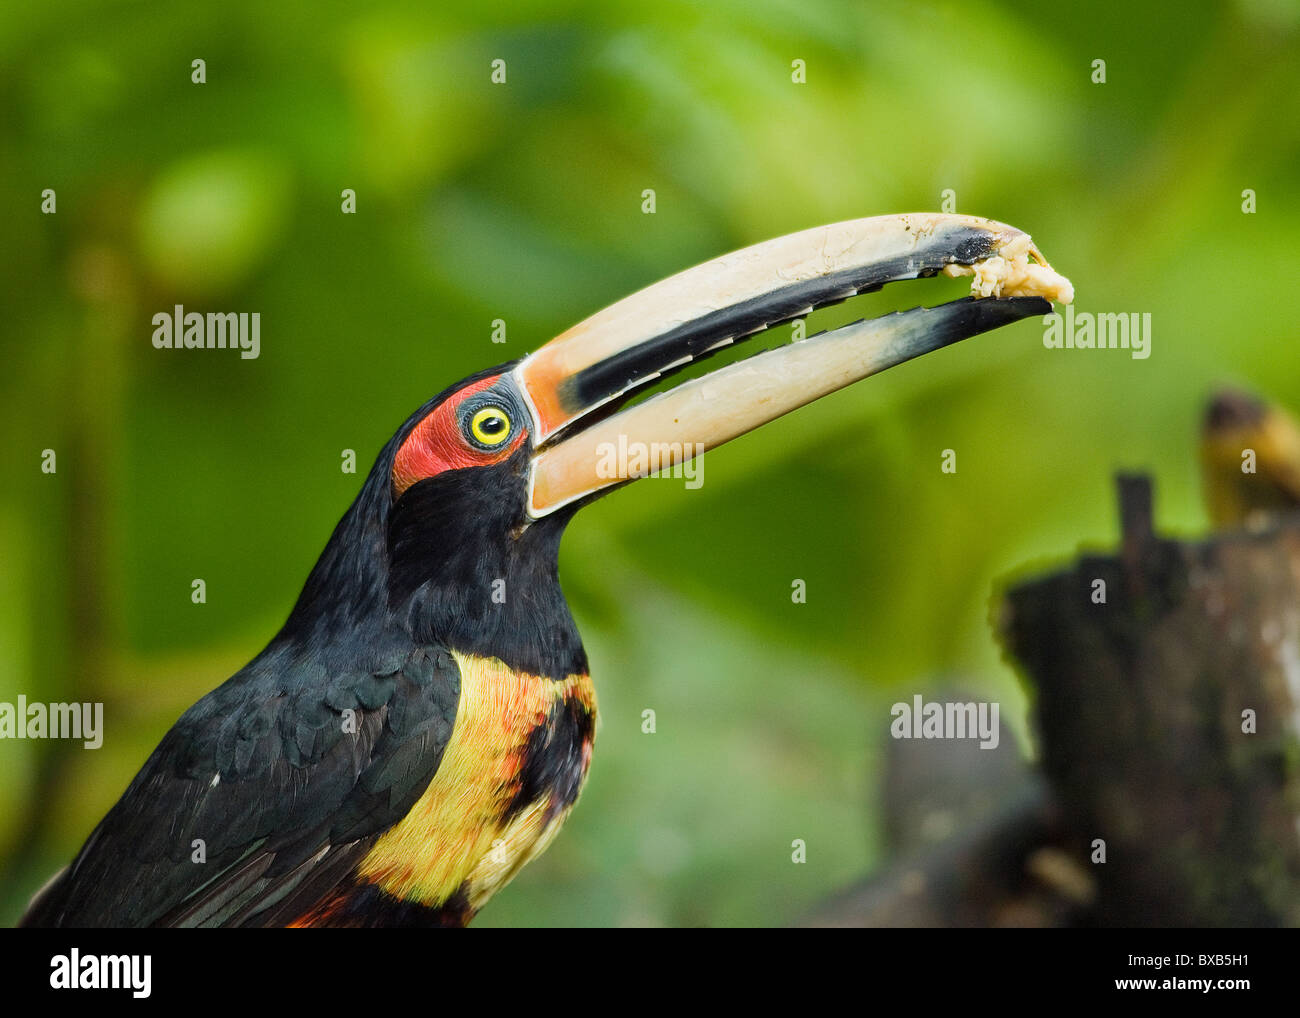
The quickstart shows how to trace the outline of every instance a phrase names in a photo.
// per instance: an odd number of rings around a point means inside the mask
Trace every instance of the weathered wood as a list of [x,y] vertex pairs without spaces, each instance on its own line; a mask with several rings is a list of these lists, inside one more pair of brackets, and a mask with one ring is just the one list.
[[1065,571],[1017,584],[1005,596],[999,627],[1002,640],[1033,686],[1042,765],[1076,858],[1089,861],[1097,838],[1105,843],[1105,863],[1089,863],[1099,889],[1091,921],[1107,925],[1300,925],[1300,553],[1300,518],[1274,518],[1263,530],[1223,533],[1203,542],[1176,542],[1152,532],[1148,481],[1121,480],[1124,539],[1119,557],[1085,555]]

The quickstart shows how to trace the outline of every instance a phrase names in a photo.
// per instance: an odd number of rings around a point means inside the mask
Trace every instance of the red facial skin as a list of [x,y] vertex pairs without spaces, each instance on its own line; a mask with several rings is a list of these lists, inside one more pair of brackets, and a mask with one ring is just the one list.
[[467,386],[433,409],[410,433],[397,452],[392,475],[394,496],[398,497],[414,483],[447,470],[489,465],[505,459],[516,451],[527,435],[521,422],[515,422],[516,433],[510,441],[497,449],[485,450],[474,446],[462,433],[459,421],[459,411],[464,400],[490,387],[500,379],[500,375],[479,380]]

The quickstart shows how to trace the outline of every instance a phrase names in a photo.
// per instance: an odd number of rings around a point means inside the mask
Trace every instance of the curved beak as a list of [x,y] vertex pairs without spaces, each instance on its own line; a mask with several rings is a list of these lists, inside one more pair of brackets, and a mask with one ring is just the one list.
[[[717,258],[652,285],[586,319],[521,361],[512,372],[531,414],[533,448],[528,513],[534,519],[638,477],[673,466],[856,381],[920,355],[1025,317],[1048,314],[1052,298],[1068,304],[1073,296],[1070,284],[1047,264],[1026,233],[994,221],[956,215],[912,214],[855,220],[791,234]],[[892,282],[936,275],[972,275],[974,296],[929,309],[917,308],[825,332],[731,364],[619,411],[619,407],[661,376],[773,326]]]

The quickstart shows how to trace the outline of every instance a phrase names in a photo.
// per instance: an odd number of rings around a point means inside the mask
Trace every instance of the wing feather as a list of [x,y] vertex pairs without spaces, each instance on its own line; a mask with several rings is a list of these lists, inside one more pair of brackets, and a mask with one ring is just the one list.
[[405,816],[435,774],[454,725],[461,676],[452,657],[440,648],[419,648],[400,656],[388,652],[379,670],[331,673],[315,662],[288,668],[282,654],[263,657],[193,706],[168,733],[62,877],[33,903],[23,925],[90,926],[185,925],[282,925],[301,914],[349,874],[377,836]]

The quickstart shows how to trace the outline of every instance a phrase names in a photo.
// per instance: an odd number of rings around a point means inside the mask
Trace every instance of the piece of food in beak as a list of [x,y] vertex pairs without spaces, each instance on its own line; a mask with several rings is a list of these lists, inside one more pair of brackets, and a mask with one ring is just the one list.
[[[533,418],[529,514],[534,519],[648,473],[670,467],[860,379],[940,347],[1020,319],[1050,312],[1049,298],[1072,299],[1070,283],[1053,271],[1022,231],[993,221],[957,215],[911,214],[850,221],[786,236],[708,262],[651,286],[595,314],[520,362],[513,375]],[[722,368],[618,412],[618,407],[660,376],[766,328],[895,281],[933,276],[952,267],[974,273],[978,298],[966,298],[929,310],[920,308],[850,325],[774,349]],[[611,471],[611,449],[620,452]]]
[[973,276],[972,295],[978,297],[1040,296],[1062,304],[1070,304],[1073,300],[1073,288],[1068,279],[1053,270],[1033,244],[1030,236],[1022,234],[1001,247],[998,253],[990,258],[967,265],[955,263],[945,266],[943,273],[951,277]]

